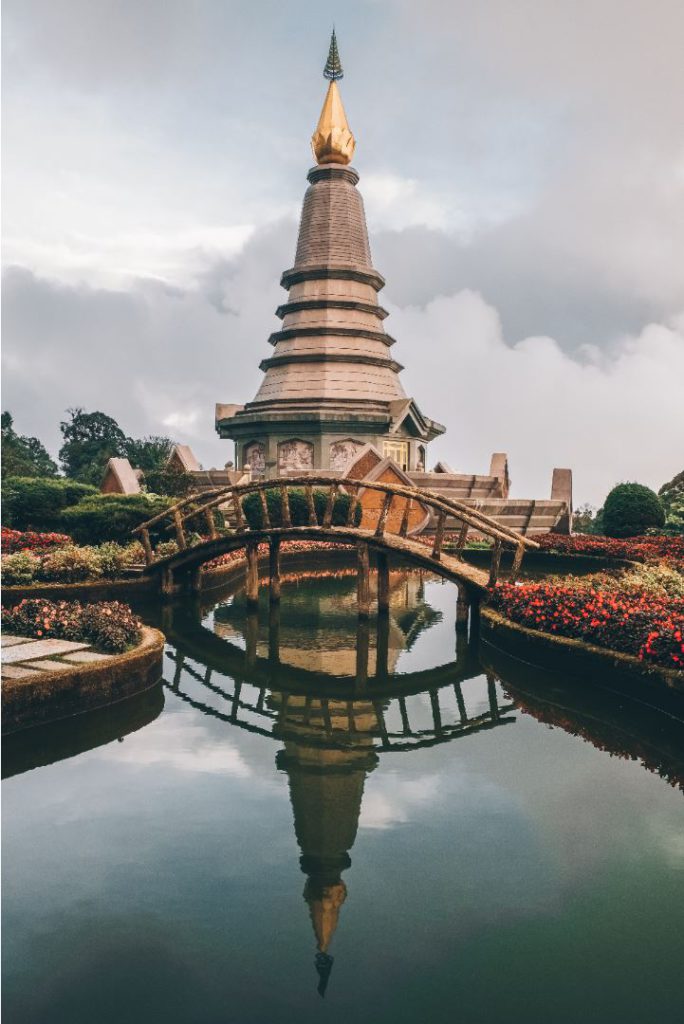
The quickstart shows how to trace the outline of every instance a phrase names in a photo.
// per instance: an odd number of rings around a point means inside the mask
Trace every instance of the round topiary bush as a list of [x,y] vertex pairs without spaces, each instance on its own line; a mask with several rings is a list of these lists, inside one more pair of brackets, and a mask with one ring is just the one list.
[[618,538],[638,536],[645,534],[649,529],[662,528],[665,520],[664,508],[661,501],[653,490],[637,483],[625,483],[615,486],[608,495],[603,510],[603,528],[606,536]]

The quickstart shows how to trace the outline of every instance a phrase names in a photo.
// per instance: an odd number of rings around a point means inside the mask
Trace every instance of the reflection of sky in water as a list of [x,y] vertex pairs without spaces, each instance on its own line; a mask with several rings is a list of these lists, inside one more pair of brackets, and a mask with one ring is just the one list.
[[[162,716],[123,739],[4,782],[5,999],[9,1019],[25,1022],[98,1021],[235,1022],[346,1021],[540,1021],[675,1021],[681,972],[684,866],[684,818],[680,794],[636,763],[612,758],[592,745],[514,711],[515,723],[412,752],[383,752],[366,778],[351,865],[343,874],[348,891],[332,946],[335,963],[324,1004],[315,993],[314,946],[293,824],[288,773],[274,764],[281,742],[241,730],[190,708],[167,690]],[[429,582],[425,598],[444,615],[399,658],[398,670],[406,673],[454,658],[453,589]],[[462,684],[470,713],[487,708],[486,680],[482,674]],[[439,696],[446,713],[457,708],[448,686]],[[413,698],[428,714],[431,701],[425,694]],[[206,694],[207,704],[221,705],[216,695]]]

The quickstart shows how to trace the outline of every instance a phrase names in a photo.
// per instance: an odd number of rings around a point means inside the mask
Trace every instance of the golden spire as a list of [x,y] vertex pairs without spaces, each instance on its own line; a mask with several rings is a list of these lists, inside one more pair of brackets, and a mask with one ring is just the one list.
[[311,140],[313,153],[318,164],[350,164],[355,148],[354,137],[349,127],[336,80],[344,76],[338,53],[335,31],[333,28],[328,58],[323,74],[330,82],[316,129]]

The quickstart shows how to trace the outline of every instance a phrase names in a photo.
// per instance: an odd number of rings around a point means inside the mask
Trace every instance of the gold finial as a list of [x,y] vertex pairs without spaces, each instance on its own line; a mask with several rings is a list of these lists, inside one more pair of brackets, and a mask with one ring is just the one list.
[[332,163],[345,165],[350,163],[355,149],[355,140],[348,124],[336,80],[344,76],[338,52],[335,30],[333,30],[328,58],[323,74],[330,82],[319,120],[311,141],[313,153],[318,164]]

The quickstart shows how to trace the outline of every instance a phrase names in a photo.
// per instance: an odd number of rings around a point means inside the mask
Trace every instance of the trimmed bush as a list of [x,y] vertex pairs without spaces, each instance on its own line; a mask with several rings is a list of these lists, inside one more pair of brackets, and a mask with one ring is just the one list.
[[108,541],[114,541],[125,544],[132,540],[131,531],[144,522],[168,508],[171,503],[170,499],[158,496],[136,495],[103,495],[99,493],[64,511],[61,521],[64,529],[80,544],[96,544]]
[[40,558],[27,551],[22,551],[2,556],[2,583],[7,586],[31,584],[40,568],[41,562]]
[[59,548],[43,557],[37,576],[41,581],[50,582],[74,583],[98,579],[102,574],[97,550],[91,547],[78,547],[74,545]]
[[[309,511],[305,491],[298,488],[288,488],[290,515],[293,527],[309,525]],[[259,493],[255,492],[246,496],[241,502],[246,519],[251,529],[258,530],[264,528],[263,510]],[[272,526],[282,527],[282,502],[281,493],[277,486],[265,491],[269,517]],[[348,494],[338,492],[333,506],[332,525],[341,526],[346,525],[351,499]],[[322,522],[328,499],[328,490],[314,489],[313,494],[314,506],[318,522]],[[362,509],[358,503],[354,515],[354,525],[358,527],[362,517]]]
[[99,494],[98,490],[92,486],[64,479],[10,477],[2,482],[2,524],[18,530],[59,531],[62,525],[61,517],[64,510],[75,505],[85,498]]
[[651,488],[635,483],[626,483],[615,486],[607,496],[603,511],[603,529],[607,536],[617,538],[640,536],[644,534],[650,529],[657,529],[663,526],[665,519],[664,509],[661,501]]

